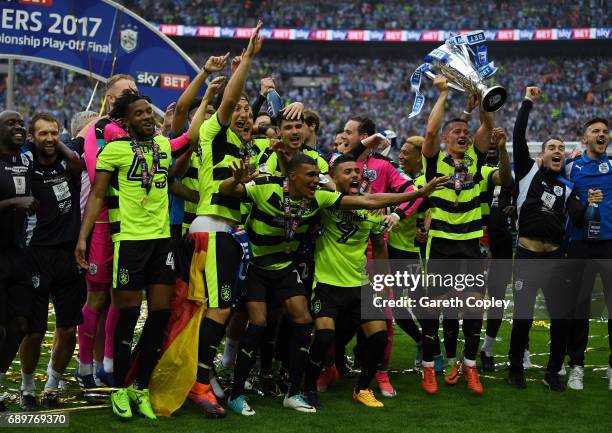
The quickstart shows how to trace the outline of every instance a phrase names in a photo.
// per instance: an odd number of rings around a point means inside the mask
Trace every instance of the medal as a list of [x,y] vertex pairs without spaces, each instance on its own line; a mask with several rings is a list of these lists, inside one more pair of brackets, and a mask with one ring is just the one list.
[[291,208],[290,203],[288,181],[285,177],[283,184],[283,203],[284,217],[285,239],[287,241],[291,241],[293,238],[298,227],[300,223],[306,207],[306,199],[302,199],[299,206],[297,210],[294,218],[291,218]]

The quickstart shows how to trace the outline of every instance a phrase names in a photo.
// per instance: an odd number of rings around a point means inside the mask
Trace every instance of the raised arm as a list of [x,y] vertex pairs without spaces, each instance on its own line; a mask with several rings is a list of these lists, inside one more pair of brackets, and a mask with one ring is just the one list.
[[357,160],[365,150],[373,150],[381,146],[386,142],[388,144],[388,140],[380,134],[374,134],[361,141],[361,142],[347,153],[352,156]]
[[226,78],[223,76],[218,76],[210,82],[200,104],[193,117],[188,131],[189,141],[193,150],[199,141],[199,131],[202,124],[204,122],[207,108],[210,104],[213,98],[224,85]]
[[229,125],[232,114],[243,92],[247,76],[253,59],[260,50],[263,43],[263,37],[259,35],[260,31],[264,24],[260,21],[254,31],[250,39],[249,44],[242,57],[240,63],[226,86],[221,104],[217,112],[218,119],[221,125]]
[[342,209],[354,210],[355,209],[379,209],[398,204],[403,202],[417,199],[428,195],[440,186],[446,183],[450,177],[434,178],[422,188],[402,193],[381,193],[356,196],[350,196],[346,195],[342,196],[339,206]]
[[520,107],[515,123],[513,133],[513,158],[515,166],[515,171],[517,179],[524,177],[531,168],[534,161],[530,156],[526,136],[526,132],[530,112],[533,106],[533,101],[541,96],[541,89],[534,87],[527,87],[526,91],[526,95]]
[[221,71],[225,67],[229,54],[229,52],[222,56],[212,56],[208,58],[204,66],[181,95],[178,100],[176,105],[173,120],[172,118],[171,129],[172,135],[175,137],[179,135],[184,131],[189,112],[189,108],[192,104],[207,78],[211,73]]
[[253,117],[256,118],[260,112],[261,108],[266,100],[267,94],[269,91],[275,89],[275,85],[274,81],[272,77],[265,77],[260,80],[260,91],[255,102],[252,104]]
[[447,80],[443,76],[437,75],[434,80],[434,84],[440,93],[438,98],[429,116],[424,141],[422,148],[422,153],[426,158],[430,158],[436,155],[440,150],[440,129],[443,122],[445,111],[445,105],[448,94],[448,87]]
[[480,104],[479,108],[480,114],[480,125],[474,135],[474,145],[482,154],[486,154],[488,150],[489,146],[491,142],[491,136],[493,128],[493,114],[485,112]]
[[506,148],[506,134],[502,128],[495,128],[492,132],[492,139],[498,148],[499,156],[499,169],[493,174],[493,183],[496,185],[509,186],[512,182],[512,172],[508,154]]

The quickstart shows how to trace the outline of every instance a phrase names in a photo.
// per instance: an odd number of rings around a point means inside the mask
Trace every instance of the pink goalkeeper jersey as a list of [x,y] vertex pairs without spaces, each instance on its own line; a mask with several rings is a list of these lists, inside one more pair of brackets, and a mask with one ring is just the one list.
[[[415,189],[411,181],[405,179],[395,167],[382,156],[375,154],[369,156],[365,161],[358,161],[364,180],[362,185],[366,185],[365,192],[375,193],[396,192],[408,192]],[[401,217],[408,216],[417,210],[423,200],[421,197],[397,206],[403,211]]]

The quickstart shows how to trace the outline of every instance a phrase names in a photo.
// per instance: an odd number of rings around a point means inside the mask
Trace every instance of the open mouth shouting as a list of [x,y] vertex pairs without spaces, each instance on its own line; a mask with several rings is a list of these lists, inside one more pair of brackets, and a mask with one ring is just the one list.
[[358,195],[359,193],[360,187],[359,182],[357,178],[354,178],[351,182],[349,186],[349,193],[352,195]]
[[551,164],[553,169],[558,170],[560,170],[562,164],[563,158],[564,157],[560,154],[554,154],[551,159]]
[[596,143],[599,151],[600,150],[601,150],[607,146],[605,136],[599,136],[596,141]]

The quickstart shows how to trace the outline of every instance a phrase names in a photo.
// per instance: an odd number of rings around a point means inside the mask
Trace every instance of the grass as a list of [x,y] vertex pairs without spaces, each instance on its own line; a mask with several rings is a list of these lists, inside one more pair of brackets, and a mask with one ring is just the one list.
[[[442,432],[451,431],[474,432],[608,432],[612,431],[612,419],[609,414],[611,394],[604,379],[608,356],[607,323],[599,321],[592,321],[585,373],[585,390],[581,392],[552,393],[540,383],[544,373],[542,367],[528,371],[528,389],[519,391],[509,387],[505,382],[507,371],[505,364],[511,324],[504,322],[494,349],[497,354],[498,373],[481,376],[486,393],[481,396],[470,395],[462,379],[456,387],[447,387],[439,377],[440,392],[434,396],[425,395],[420,387],[420,377],[412,368],[415,352],[414,342],[397,329],[391,362],[390,379],[399,394],[395,399],[383,399],[385,408],[372,409],[357,405],[351,398],[353,382],[345,379],[327,392],[320,394],[324,408],[316,414],[304,414],[282,408],[282,400],[251,395],[250,402],[257,413],[252,419],[231,414],[224,420],[206,420],[189,401],[174,416],[153,422],[137,417],[123,422],[113,415],[109,406],[94,408],[80,398],[76,384],[67,376],[68,388],[64,404],[70,414],[70,427],[65,429],[55,428],[51,431],[87,432],[178,432],[211,431],[215,433],[245,431],[254,432],[352,432],[363,430],[369,432]],[[535,322],[530,337],[533,363],[541,366],[545,365],[547,357],[548,333],[545,322]],[[8,405],[14,412],[18,410],[19,360],[16,360],[5,382],[12,397]],[[36,374],[38,390],[42,388],[50,347],[50,333],[43,348],[43,355]],[[34,428],[10,429],[5,427],[1,431],[42,431]],[[68,374],[72,374],[75,363],[71,363]]]

